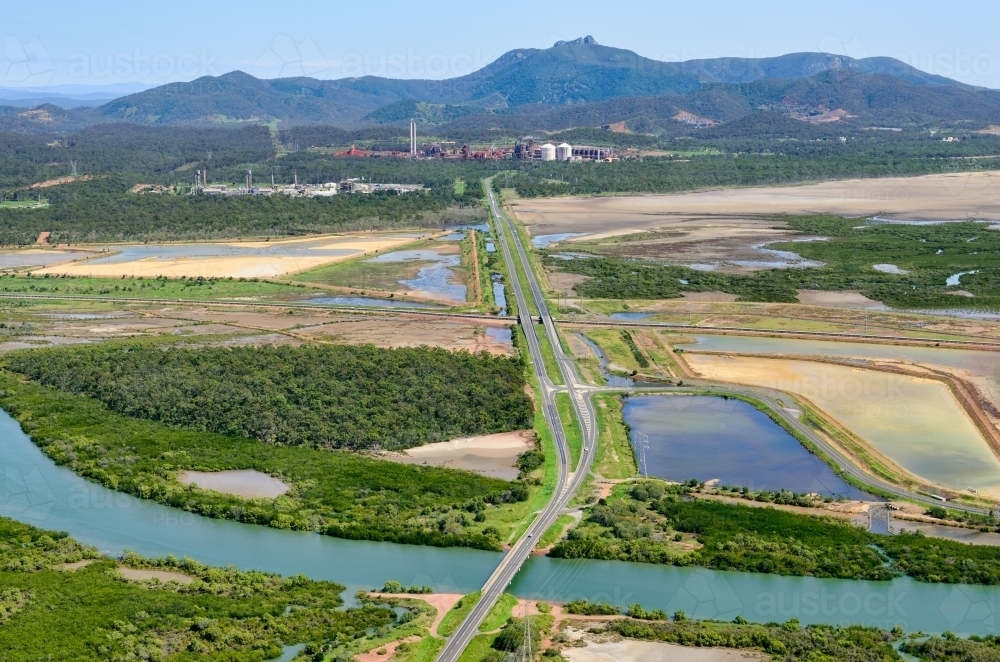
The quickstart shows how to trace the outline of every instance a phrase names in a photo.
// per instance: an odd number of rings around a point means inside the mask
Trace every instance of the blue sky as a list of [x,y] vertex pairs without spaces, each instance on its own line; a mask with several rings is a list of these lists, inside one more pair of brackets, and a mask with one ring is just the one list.
[[0,20],[0,87],[38,87],[136,82],[152,85],[240,69],[261,77],[305,75],[328,78],[369,74],[397,77],[444,78],[469,73],[515,47],[549,48],[555,41],[590,34],[603,44],[630,49],[648,57],[669,61],[718,56],[765,57],[800,51],[826,51],[858,57],[881,55],[897,57],[923,70],[975,84],[1000,88],[1000,41],[995,37],[1000,18],[1000,2],[980,0],[965,2],[838,0],[834,2],[604,1],[553,2],[514,0],[499,2],[326,2],[311,0],[280,2],[203,0],[198,2],[144,3],[103,0],[94,3],[38,0],[6,4]]

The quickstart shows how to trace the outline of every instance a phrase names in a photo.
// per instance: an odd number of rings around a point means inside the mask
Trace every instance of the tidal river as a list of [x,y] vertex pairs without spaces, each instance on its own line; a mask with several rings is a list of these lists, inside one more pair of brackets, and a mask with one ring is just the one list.
[[[437,591],[470,592],[480,588],[500,558],[500,553],[342,540],[314,534],[279,530],[202,517],[105,489],[53,464],[30,440],[15,421],[0,410],[0,514],[46,529],[65,531],[78,540],[117,555],[127,548],[149,556],[183,555],[208,564],[263,570],[287,575],[302,573],[317,579],[334,580],[346,585],[348,601],[357,589],[378,587],[387,579],[433,586]],[[731,619],[740,614],[751,621],[783,621],[796,616],[803,623],[864,623],[889,627],[898,623],[908,631],[990,634],[999,632],[1000,588],[923,584],[907,579],[884,582],[828,580],[601,561],[568,561],[533,556],[510,588],[519,596],[565,601],[580,597],[613,602],[621,606],[637,602],[649,608],[685,611],[690,617]]]

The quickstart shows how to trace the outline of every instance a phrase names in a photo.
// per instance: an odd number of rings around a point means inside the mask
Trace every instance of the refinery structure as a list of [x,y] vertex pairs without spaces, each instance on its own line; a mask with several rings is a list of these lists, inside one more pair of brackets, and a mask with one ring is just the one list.
[[475,149],[466,144],[459,147],[456,143],[447,141],[419,144],[417,137],[417,124],[415,120],[409,120],[409,148],[406,153],[400,149],[386,150],[358,148],[355,144],[346,150],[337,152],[333,156],[342,158],[357,157],[382,158],[443,159],[485,160],[518,159],[544,161],[585,161],[604,162],[618,160],[618,156],[611,147],[574,146],[564,142],[557,146],[550,142],[540,143],[536,138],[529,136],[517,141],[513,146],[496,147],[492,146],[486,149]]
[[195,174],[194,186],[190,189],[190,194],[221,195],[227,196],[248,195],[286,195],[294,197],[327,197],[342,193],[377,193],[402,194],[422,190],[424,186],[411,184],[389,184],[366,181],[362,178],[351,178],[338,182],[330,182],[315,184],[299,184],[296,172],[293,184],[289,185],[276,184],[272,172],[270,185],[261,186],[254,183],[252,170],[247,170],[244,176],[243,186],[231,186],[227,184],[209,184],[207,170],[197,170]]

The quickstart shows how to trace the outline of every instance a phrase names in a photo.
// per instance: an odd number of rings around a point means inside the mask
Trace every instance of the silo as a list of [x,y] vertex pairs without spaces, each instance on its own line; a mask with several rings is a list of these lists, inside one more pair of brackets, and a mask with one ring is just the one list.
[[564,142],[557,147],[555,155],[557,160],[562,161],[567,161],[571,159],[572,153],[572,146]]
[[556,148],[550,143],[544,143],[541,148],[541,161],[554,161],[556,158]]

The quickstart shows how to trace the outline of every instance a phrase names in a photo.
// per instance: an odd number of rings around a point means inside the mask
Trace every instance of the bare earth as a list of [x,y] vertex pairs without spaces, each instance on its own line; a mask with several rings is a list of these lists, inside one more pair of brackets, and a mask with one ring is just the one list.
[[[183,277],[223,278],[254,277],[269,278],[306,270],[326,264],[352,258],[364,253],[373,253],[414,241],[412,237],[389,235],[346,235],[319,242],[314,238],[267,242],[226,243],[222,246],[249,248],[267,247],[276,253],[262,255],[240,256],[198,256],[195,251],[199,244],[189,244],[194,254],[182,257],[158,257],[155,253],[141,259],[119,262],[110,262],[91,260],[50,267],[37,272],[78,276],[111,277]],[[341,255],[321,254],[311,255],[304,251],[290,252],[304,247],[318,251],[339,250]],[[289,254],[280,254],[281,247],[289,248]],[[163,245],[165,250],[174,245]],[[109,246],[112,251],[117,247]]]
[[585,648],[568,647],[562,651],[562,655],[571,662],[730,662],[768,659],[767,654],[729,649],[687,647],[675,644],[630,640],[599,643],[589,642]]
[[127,579],[135,581],[143,581],[151,579],[157,579],[164,583],[174,581],[180,584],[188,584],[194,581],[194,578],[184,574],[175,572],[158,570],[140,569],[135,569],[122,566],[118,566],[118,572]]
[[184,484],[193,484],[203,489],[210,489],[221,493],[234,495],[249,499],[260,498],[275,498],[287,492],[290,488],[287,484],[269,475],[253,470],[232,470],[215,472],[183,471],[178,473],[177,480]]
[[403,453],[387,455],[383,459],[406,464],[425,464],[472,471],[488,476],[510,480],[518,476],[519,470],[514,466],[518,456],[533,447],[530,431],[520,431],[456,439],[444,442],[433,443],[409,449]]
[[856,179],[795,186],[719,189],[677,194],[603,197],[563,197],[544,199],[518,199],[511,202],[516,215],[531,229],[532,235],[573,231],[608,235],[665,226],[685,216],[825,213],[862,216],[879,214],[900,219],[955,220],[970,218],[1000,221],[1000,173],[994,172],[931,175],[907,178]]
[[798,290],[798,299],[801,304],[846,308],[867,309],[886,310],[887,308],[882,302],[873,300],[858,292],[842,291]]
[[437,634],[437,629],[444,617],[464,595],[459,593],[405,594],[395,594],[376,592],[370,594],[375,597],[406,599],[415,599],[423,601],[427,603],[436,609],[437,613],[431,625],[430,630],[431,634]]

